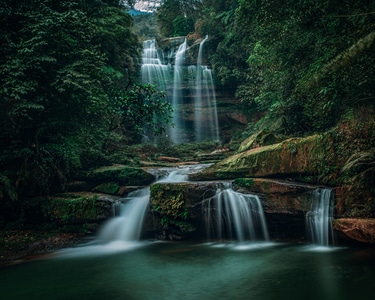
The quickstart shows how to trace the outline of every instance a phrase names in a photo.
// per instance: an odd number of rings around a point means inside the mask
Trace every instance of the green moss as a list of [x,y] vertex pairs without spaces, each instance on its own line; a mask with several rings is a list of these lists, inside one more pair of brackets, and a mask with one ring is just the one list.
[[56,197],[44,197],[31,199],[23,203],[23,221],[30,224],[40,224],[44,223],[49,224],[52,226],[58,226],[66,224],[80,224],[92,220],[96,220],[97,214],[96,206],[97,196],[84,196],[76,194],[66,194]]
[[107,182],[109,183],[104,183],[97,186],[92,190],[96,192],[103,193],[112,195],[116,195],[118,192],[120,188],[118,184],[113,182]]
[[292,154],[296,154],[297,152],[298,146],[297,148],[297,143],[294,141],[290,141],[286,143],[286,148],[288,153]]
[[254,179],[246,178],[237,178],[234,180],[234,184],[238,185],[236,186],[245,187],[252,187],[254,184]]
[[191,225],[188,221],[189,216],[188,211],[186,207],[186,195],[183,188],[178,184],[153,184],[150,189],[151,199],[152,211],[156,213],[160,216],[160,222],[162,227],[166,229],[173,227],[177,228],[180,233],[184,233],[194,231],[195,227]]
[[107,167],[102,167],[93,171],[88,175],[89,179],[93,181],[98,183],[111,182],[115,182],[121,185],[147,185],[151,183],[155,180],[155,177],[151,174],[145,171],[141,168],[122,166],[105,166]]
[[158,212],[164,216],[168,216],[174,218],[178,218],[187,219],[187,211],[185,207],[185,198],[182,190],[177,186],[155,184],[151,186],[151,193],[152,195],[151,200],[152,206],[153,211]]
[[73,197],[68,199],[64,198],[54,198],[49,201],[47,205],[44,206],[44,214],[54,220],[60,223],[74,223],[81,219],[95,219],[96,215],[96,208],[95,204],[97,197]]
[[265,181],[262,181],[262,186],[263,190],[268,190],[269,188],[269,183]]

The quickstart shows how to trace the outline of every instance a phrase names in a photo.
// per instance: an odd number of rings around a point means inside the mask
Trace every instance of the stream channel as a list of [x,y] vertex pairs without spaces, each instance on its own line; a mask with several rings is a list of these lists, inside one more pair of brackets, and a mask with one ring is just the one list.
[[[0,268],[0,295],[3,300],[26,299],[30,300],[37,299],[132,299],[137,300],[160,299],[243,299],[266,300],[277,299],[352,300],[373,299],[375,278],[375,247],[347,247],[333,246],[323,247],[313,244],[295,244],[270,241],[240,241],[208,243],[178,242],[169,242],[150,240],[129,240],[121,241],[117,238],[104,242],[99,240],[103,232],[94,241],[74,248],[61,250],[39,259]],[[115,223],[122,223],[119,218]]]

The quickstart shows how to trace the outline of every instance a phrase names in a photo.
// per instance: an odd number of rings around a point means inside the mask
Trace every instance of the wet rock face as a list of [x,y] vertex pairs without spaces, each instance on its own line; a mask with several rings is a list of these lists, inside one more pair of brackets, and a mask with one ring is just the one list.
[[234,188],[241,193],[250,193],[258,195],[262,199],[263,209],[266,213],[273,214],[286,214],[297,215],[304,214],[309,210],[311,205],[310,201],[311,197],[311,192],[317,188],[317,186],[309,185],[304,185],[286,181],[266,179],[257,178],[253,179],[243,178],[234,179]]
[[[170,234],[186,238],[190,237],[204,239],[206,235],[205,220],[205,214],[202,208],[202,204],[209,199],[215,196],[218,189],[223,187],[223,181],[217,181],[215,182],[194,182],[172,183],[156,183],[151,186],[151,202],[155,224],[156,235],[168,238]],[[311,193],[317,186],[301,185],[274,180],[260,179],[244,179],[242,180],[236,180],[233,185],[233,189],[244,194],[255,194],[259,196],[266,216],[267,225],[272,239],[283,239],[287,238],[298,239],[304,239],[306,234],[305,227],[305,214],[310,209]]]
[[220,183],[214,182],[201,182],[197,183],[183,182],[177,183],[156,183],[151,185],[150,192],[150,199],[152,214],[154,221],[154,226],[155,236],[162,239],[173,239],[173,240],[190,237],[193,238],[202,238],[204,235],[204,227],[202,213],[201,203],[207,199],[214,196]]
[[121,186],[135,186],[133,185],[141,186],[145,186],[151,183],[155,180],[155,177],[141,168],[129,167],[121,165],[114,166],[108,166],[99,168],[92,171],[88,174],[86,180],[93,183],[97,184],[97,185],[110,182],[115,183]]
[[[214,182],[155,183],[151,187],[152,222],[147,222],[148,232],[154,231],[154,236],[163,239],[173,240],[186,239],[206,239],[205,214],[202,208],[204,202],[216,195],[217,190],[224,187],[224,181]],[[311,210],[312,193],[320,186],[297,184],[299,183],[278,180],[255,178],[256,179],[240,178],[233,181],[233,189],[241,193],[257,195],[261,201],[266,220],[270,238],[276,240],[290,240],[306,241],[306,223],[305,219],[307,212]],[[336,207],[333,227],[339,241],[346,241],[375,244],[375,219],[343,218],[339,208],[341,199],[339,195],[335,202]],[[337,192],[334,188],[333,193]]]
[[292,239],[305,240],[306,233],[305,224],[305,216],[311,207],[311,198],[312,192],[319,186],[296,184],[298,183],[279,180],[266,179],[256,178],[252,179],[246,178],[239,178],[234,181],[234,189],[242,193],[255,194],[260,197],[266,217],[269,231],[271,238],[278,239]]

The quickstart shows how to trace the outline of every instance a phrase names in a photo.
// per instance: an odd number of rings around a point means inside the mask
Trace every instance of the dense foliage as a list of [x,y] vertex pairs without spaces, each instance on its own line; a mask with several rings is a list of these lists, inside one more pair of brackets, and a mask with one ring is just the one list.
[[194,23],[196,20],[197,15],[196,14],[199,9],[201,4],[201,0],[191,0],[187,1],[175,0],[164,0],[163,4],[160,8],[157,13],[157,19],[161,34],[166,37],[179,36],[187,35],[194,30]]
[[[163,132],[163,125],[169,122],[170,105],[164,101],[163,95],[150,86],[137,84],[136,79],[140,49],[139,40],[133,29],[133,19],[126,12],[123,5],[131,6],[135,1],[101,0],[3,0],[0,9],[0,210],[0,219],[16,213],[18,197],[33,196],[62,190],[67,182],[83,168],[88,168],[107,161],[104,154],[124,143],[138,142],[145,130],[159,134]],[[165,37],[187,35],[194,38],[208,36],[207,45],[210,64],[214,72],[217,85],[237,91],[235,95],[253,121],[245,134],[261,129],[285,136],[293,136],[326,131],[344,119],[372,119],[374,114],[375,73],[375,2],[370,0],[351,1],[325,0],[164,0],[155,17],[138,17],[150,25],[146,30],[136,29],[141,38],[152,35]],[[159,28],[153,28],[156,20]]]
[[[16,203],[18,195],[37,195],[61,190],[67,181],[83,167],[89,167],[89,163],[98,162],[113,138],[123,138],[131,141],[129,137],[145,122],[152,126],[154,114],[167,114],[170,108],[161,101],[161,96],[151,87],[134,84],[133,79],[137,69],[140,47],[137,36],[132,31],[132,19],[116,0],[65,0],[4,0],[0,12],[0,144],[0,211],[12,211],[9,207]],[[126,130],[118,131],[120,124],[126,124]]]
[[234,1],[212,1],[206,0],[198,29],[203,34],[209,34],[211,38],[210,43],[214,50],[211,56],[211,61],[219,83],[225,86],[236,86],[238,99],[247,107],[249,113],[261,113],[265,116],[257,126],[289,135],[323,131],[333,126],[344,117],[349,117],[364,109],[373,108],[374,97],[375,29],[375,5],[373,1],[267,1],[246,0]]
[[[327,156],[325,161],[317,167],[320,177],[316,182],[334,185],[338,183],[352,184],[351,194],[359,195],[363,192],[368,194],[360,196],[362,202],[374,200],[374,161],[375,145],[371,131],[373,127],[375,112],[375,2],[368,0],[355,1],[321,0],[205,0],[193,15],[195,22],[194,32],[188,35],[194,38],[209,36],[206,49],[209,49],[209,61],[216,77],[216,83],[224,89],[235,90],[235,97],[241,102],[251,121],[243,139],[253,134],[265,138],[270,135],[280,140],[291,137],[331,132],[329,142],[322,150],[328,154],[333,142],[337,144],[337,157]],[[346,170],[352,167],[354,171],[348,176]],[[345,127],[345,134],[340,133]]]

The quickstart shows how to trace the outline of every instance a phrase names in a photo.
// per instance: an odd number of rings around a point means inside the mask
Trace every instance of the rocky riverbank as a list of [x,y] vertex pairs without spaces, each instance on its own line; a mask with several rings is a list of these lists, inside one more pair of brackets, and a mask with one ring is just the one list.
[[89,235],[82,233],[76,233],[70,232],[63,233],[55,231],[51,232],[46,231],[26,230],[0,230],[0,267],[23,262],[43,256],[47,255],[52,252],[60,249],[73,246],[83,241]]

